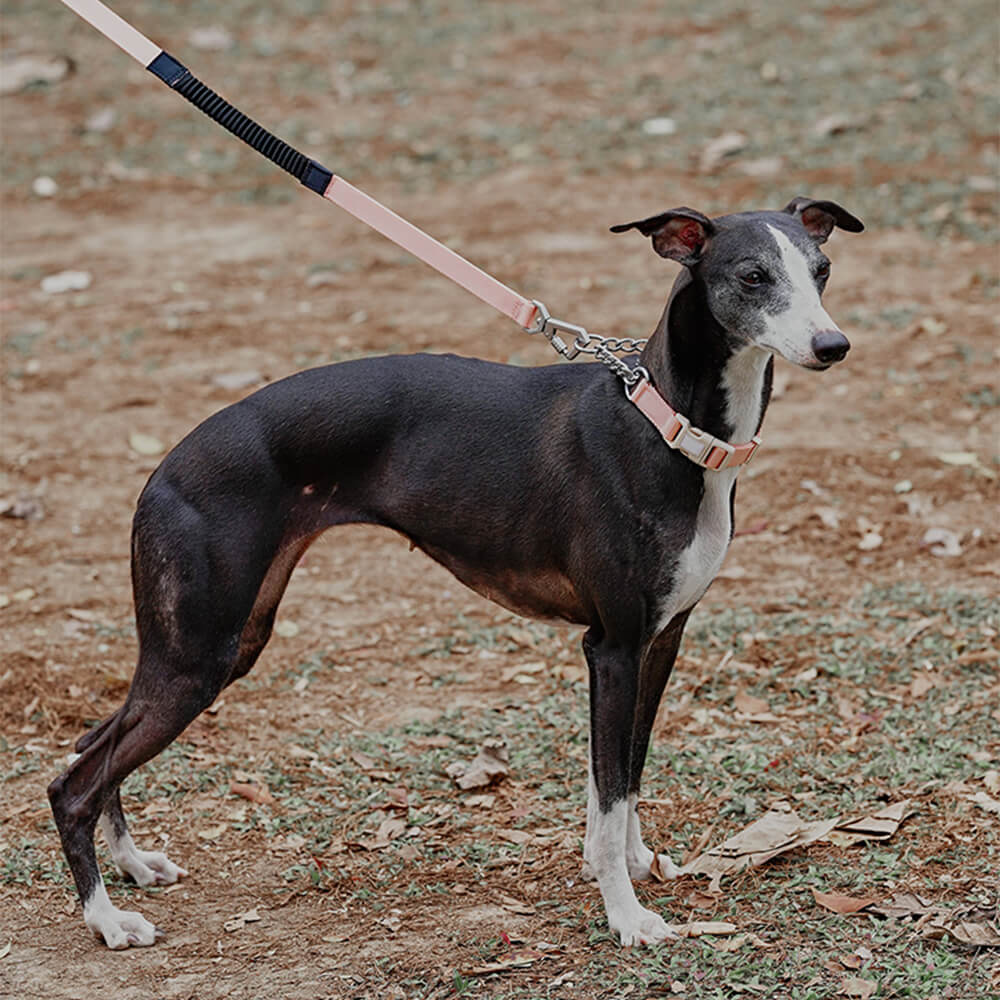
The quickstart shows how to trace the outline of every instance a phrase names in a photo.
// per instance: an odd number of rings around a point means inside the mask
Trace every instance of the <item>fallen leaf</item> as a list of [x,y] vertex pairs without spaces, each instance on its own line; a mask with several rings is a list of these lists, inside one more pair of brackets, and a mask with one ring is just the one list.
[[475,967],[469,970],[469,974],[474,976],[506,972],[514,969],[528,967],[538,960],[547,957],[540,951],[530,948],[514,949],[501,956],[493,962],[486,965]]
[[711,848],[681,869],[686,874],[706,874],[712,877],[711,890],[715,889],[722,876],[737,873],[748,867],[761,865],[772,858],[794,848],[804,846],[824,837],[836,824],[836,819],[809,823],[802,821],[786,802],[780,802],[771,807],[766,814],[746,828],[721,844]]
[[762,699],[748,694],[744,692],[739,692],[734,697],[733,704],[736,711],[746,715],[754,715],[770,712],[770,706],[768,702]]
[[813,130],[816,135],[824,138],[860,128],[864,125],[862,121],[843,112],[836,112],[816,120],[813,126]]
[[936,686],[937,682],[936,678],[926,673],[916,675],[910,684],[909,691],[912,698],[922,698],[925,694]]
[[233,781],[230,786],[230,791],[235,794],[254,802],[261,804],[273,804],[274,800],[272,795],[267,787],[252,783],[239,782]]
[[[0,959],[6,958],[8,954],[10,954],[12,947],[12,939],[10,939],[6,945],[0,950]],[[75,904],[74,907],[75,910]]]
[[515,914],[522,915],[533,915],[537,912],[535,908],[529,904],[507,895],[500,896],[500,905],[506,910]]
[[879,897],[855,897],[834,893],[823,893],[813,888],[812,892],[817,905],[838,914],[851,914],[856,913],[875,903],[879,902]]
[[887,839],[895,833],[901,823],[916,811],[908,800],[903,800],[868,816],[837,822],[831,832],[824,839],[839,846],[849,846],[867,840],[878,840]]
[[223,926],[226,932],[231,933],[242,929],[246,924],[261,921],[261,916],[255,907],[226,921]]
[[534,840],[534,835],[527,831],[514,829],[508,830],[498,830],[497,834],[500,838],[516,845],[524,845]]
[[996,814],[1000,814],[1000,801],[993,798],[985,792],[980,791],[971,797],[971,801],[980,808],[989,813]]
[[1000,771],[994,770],[990,770],[985,773],[982,780],[988,791],[996,795],[1000,795]]
[[842,983],[841,994],[859,1000],[867,1000],[874,995],[879,985],[873,981],[852,976],[847,976]]
[[446,768],[447,773],[462,790],[485,787],[501,781],[509,775],[509,756],[504,742],[491,740],[484,744],[475,758],[467,764],[460,762],[454,762]]
[[735,924],[724,921],[693,921],[683,926],[680,931],[682,937],[721,936],[727,936],[735,934],[738,929]]
[[220,824],[198,831],[198,837],[209,841],[218,839],[226,832],[228,828],[227,824]]

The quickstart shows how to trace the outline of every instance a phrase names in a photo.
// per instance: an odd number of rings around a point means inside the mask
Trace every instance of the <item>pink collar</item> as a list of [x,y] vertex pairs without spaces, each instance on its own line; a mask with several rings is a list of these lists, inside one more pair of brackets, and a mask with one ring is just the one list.
[[718,470],[742,466],[749,462],[762,442],[758,434],[745,444],[733,445],[691,425],[687,418],[673,409],[654,387],[646,377],[642,377],[633,386],[625,388],[627,396],[657,429],[669,447],[679,451],[691,461],[707,469]]

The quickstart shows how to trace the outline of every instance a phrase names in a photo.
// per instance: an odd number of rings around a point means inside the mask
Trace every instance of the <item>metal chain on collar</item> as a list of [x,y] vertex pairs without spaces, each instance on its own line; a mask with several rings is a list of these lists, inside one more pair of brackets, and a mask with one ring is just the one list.
[[[645,374],[641,367],[632,368],[614,353],[638,353],[645,347],[648,339],[626,338],[608,338],[589,333],[584,327],[552,317],[544,304],[537,300],[532,300],[537,311],[533,326],[524,328],[529,335],[542,334],[558,354],[570,360],[582,353],[590,354],[605,365],[630,388],[638,383]],[[560,334],[572,335],[572,340],[565,339]]]

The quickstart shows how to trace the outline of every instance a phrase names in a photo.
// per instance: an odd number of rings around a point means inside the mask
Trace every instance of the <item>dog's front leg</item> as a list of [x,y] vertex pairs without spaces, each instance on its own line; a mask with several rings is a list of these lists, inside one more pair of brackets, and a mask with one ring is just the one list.
[[629,874],[626,849],[630,807],[629,799],[630,759],[638,692],[638,652],[611,641],[592,630],[585,636],[583,644],[589,667],[591,724],[588,814],[584,859],[598,882],[603,899],[610,929],[619,935],[623,945],[653,943],[677,937],[677,933],[657,914],[641,906],[635,894]]

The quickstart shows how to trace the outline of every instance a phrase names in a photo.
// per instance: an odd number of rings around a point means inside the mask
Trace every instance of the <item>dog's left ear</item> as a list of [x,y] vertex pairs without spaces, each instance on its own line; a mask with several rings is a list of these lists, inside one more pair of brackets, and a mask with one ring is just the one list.
[[690,208],[679,208],[643,220],[612,226],[611,231],[619,234],[634,228],[644,235],[652,237],[653,247],[660,256],[677,261],[688,268],[695,265],[700,259],[706,244],[715,231],[714,223],[702,214]]
[[809,235],[819,244],[825,243],[834,228],[838,227],[847,231],[857,233],[865,230],[862,222],[839,205],[831,201],[822,201],[800,196],[795,198],[785,206],[784,211],[799,218]]

